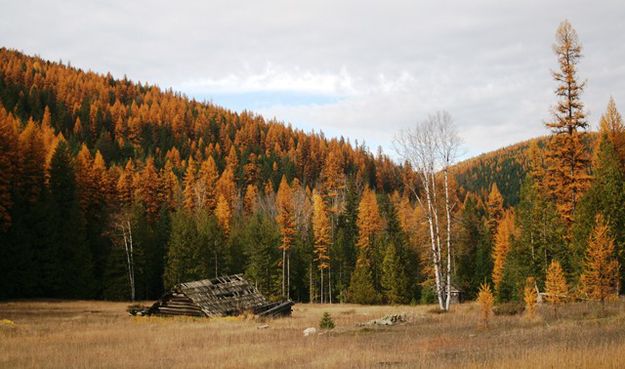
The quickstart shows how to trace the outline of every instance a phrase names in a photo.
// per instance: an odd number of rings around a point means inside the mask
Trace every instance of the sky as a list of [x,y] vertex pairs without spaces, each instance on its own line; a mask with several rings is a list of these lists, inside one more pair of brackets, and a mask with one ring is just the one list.
[[584,56],[579,65],[579,78],[588,80],[583,98],[593,129],[612,95],[622,111],[625,107],[625,1],[542,0],[400,1],[279,0],[257,1],[188,1],[66,0],[62,1],[0,0],[0,45],[55,61],[71,62],[73,66],[158,85],[238,111],[246,109],[308,131],[323,131],[328,137],[347,137],[352,142],[366,143],[373,151],[379,146],[393,157],[393,138],[402,128],[408,128],[440,109],[452,114],[464,142],[463,155],[467,157],[547,133],[544,125],[556,100],[550,71],[558,68],[552,49],[556,27],[567,18],[580,35]]

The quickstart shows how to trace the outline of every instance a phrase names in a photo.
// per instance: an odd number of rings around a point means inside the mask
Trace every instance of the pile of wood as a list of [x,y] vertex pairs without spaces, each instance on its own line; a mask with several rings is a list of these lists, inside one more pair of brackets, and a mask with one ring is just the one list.
[[233,316],[248,313],[263,317],[265,316],[272,317],[290,315],[293,302],[289,300],[276,302],[270,302],[258,291],[256,287],[243,278],[241,274],[233,275],[178,284],[165,294],[148,309],[147,313],[151,315],[181,315],[203,317]]

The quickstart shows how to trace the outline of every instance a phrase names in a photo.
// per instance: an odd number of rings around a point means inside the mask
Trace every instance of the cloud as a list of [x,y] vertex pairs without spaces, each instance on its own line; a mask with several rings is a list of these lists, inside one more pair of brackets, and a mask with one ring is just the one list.
[[223,0],[205,1],[96,1],[66,0],[61,4],[40,0],[24,0],[4,3],[0,15],[0,44],[53,60],[71,60],[73,65],[170,87],[195,97],[212,100],[238,110],[249,108],[306,129],[323,130],[329,136],[343,136],[367,142],[373,149],[379,144],[389,151],[394,133],[441,108],[452,112],[465,141],[467,154],[475,154],[546,133],[542,122],[549,119],[549,109],[555,101],[550,71],[558,66],[551,50],[557,24],[566,17],[571,20],[584,44],[584,57],[579,67],[580,77],[589,79],[583,99],[595,123],[612,94],[625,110],[625,48],[618,40],[625,30],[625,6],[621,0],[603,0],[590,6],[583,0],[523,1],[476,0],[408,1],[329,0],[307,1],[274,0],[262,1]]

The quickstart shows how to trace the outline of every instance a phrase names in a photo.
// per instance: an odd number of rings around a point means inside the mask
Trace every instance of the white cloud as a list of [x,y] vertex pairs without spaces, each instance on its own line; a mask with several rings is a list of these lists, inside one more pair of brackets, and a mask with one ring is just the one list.
[[446,109],[453,114],[465,139],[468,153],[478,153],[546,133],[541,123],[549,117],[549,108],[555,101],[549,70],[556,67],[551,48],[556,27],[562,19],[569,18],[578,31],[584,46],[585,57],[579,67],[580,77],[589,78],[584,100],[595,123],[611,94],[625,111],[625,48],[619,37],[625,30],[625,4],[620,0],[603,0],[590,5],[584,0],[524,1],[478,0],[406,1],[329,0],[305,1],[276,0],[262,1],[225,0],[172,2],[163,0],[129,2],[122,0],[98,1],[66,0],[62,4],[41,0],[4,2],[0,16],[0,44],[54,60],[62,59],[80,67],[154,83],[202,97],[218,94],[257,93],[303,94],[328,96],[327,101],[300,99],[261,107],[260,112],[300,127],[322,129],[329,135],[341,135],[390,149],[393,133],[439,109]]

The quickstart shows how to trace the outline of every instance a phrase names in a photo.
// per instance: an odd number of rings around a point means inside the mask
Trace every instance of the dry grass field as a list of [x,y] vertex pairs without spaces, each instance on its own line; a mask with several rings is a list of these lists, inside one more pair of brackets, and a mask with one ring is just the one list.
[[[514,316],[495,316],[488,329],[478,328],[478,307],[472,303],[455,306],[450,314],[435,314],[428,311],[433,307],[332,305],[295,305],[292,317],[263,322],[251,319],[235,318],[206,319],[130,317],[125,311],[127,304],[89,301],[0,302],[0,368],[151,368],[474,368],[625,368],[625,302],[611,303],[603,314],[596,305],[573,304],[563,308],[561,319],[555,320],[547,306],[540,308],[541,317],[533,321]],[[407,313],[408,323],[390,327],[358,327],[358,323],[381,317],[387,313]],[[331,313],[337,328],[324,334],[304,338],[302,331],[308,327],[317,327],[324,311]],[[269,328],[257,329],[261,324],[268,324]]]

